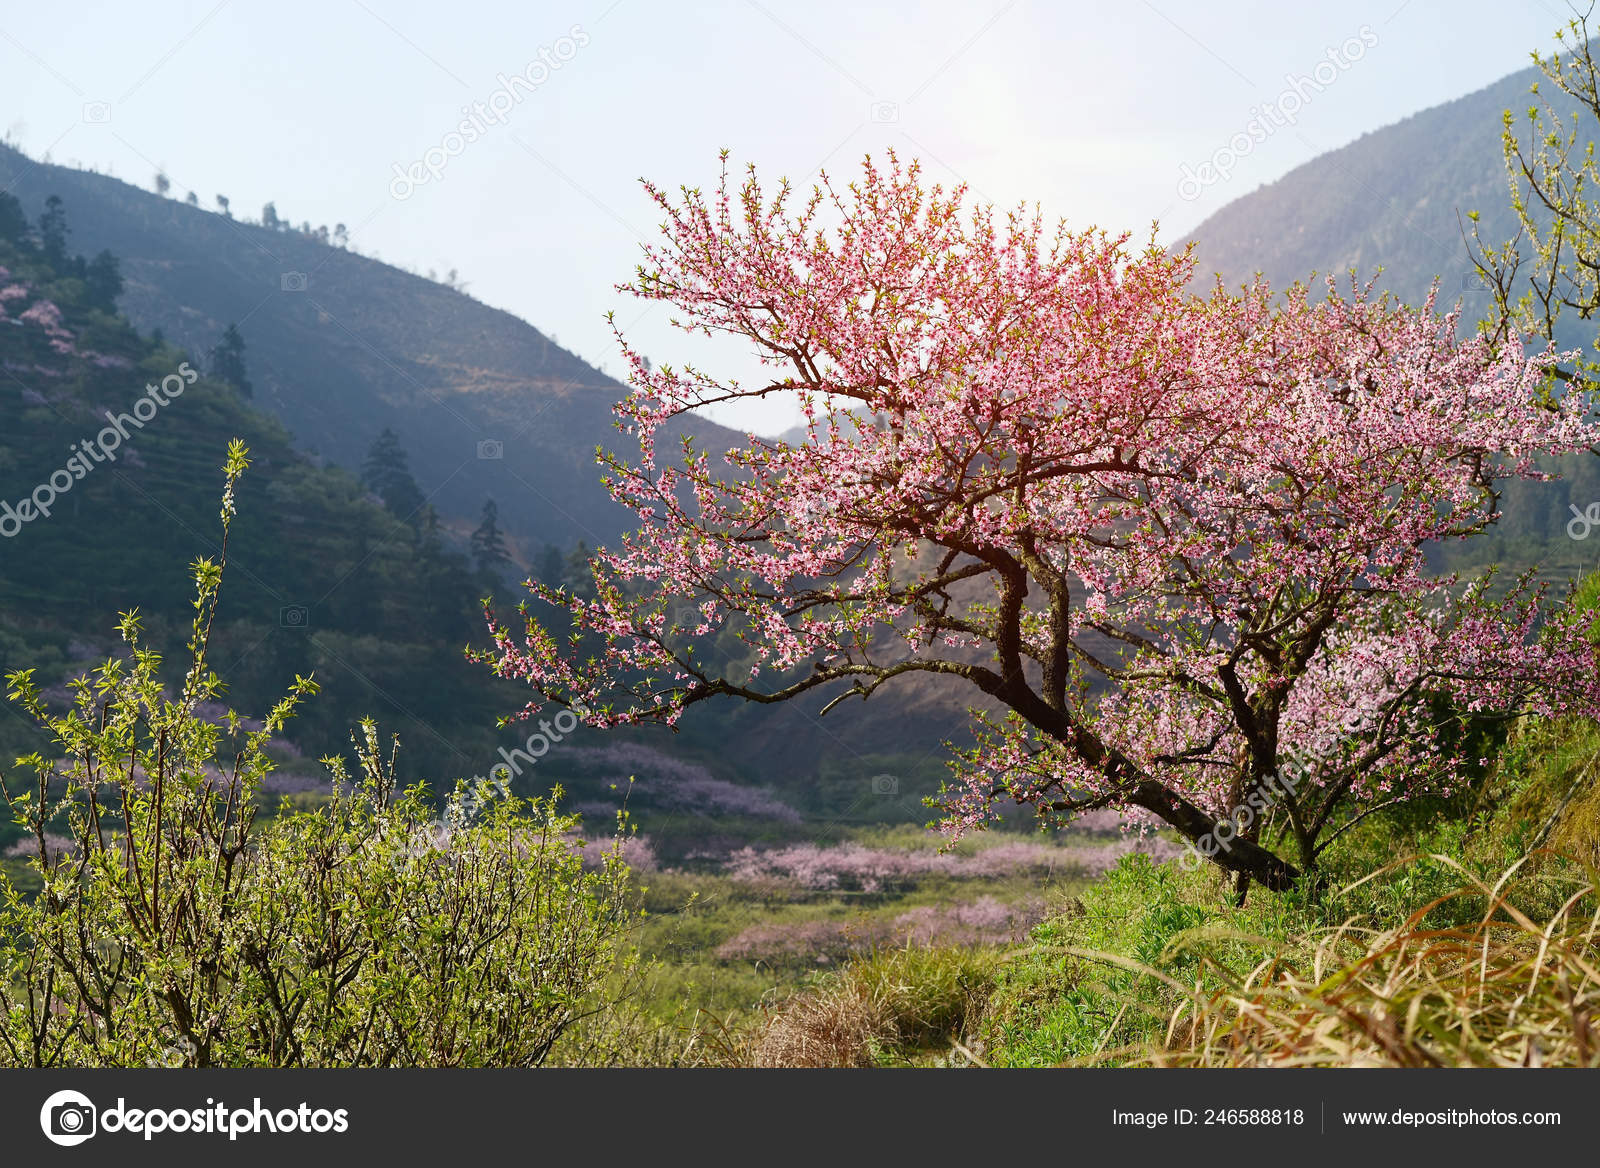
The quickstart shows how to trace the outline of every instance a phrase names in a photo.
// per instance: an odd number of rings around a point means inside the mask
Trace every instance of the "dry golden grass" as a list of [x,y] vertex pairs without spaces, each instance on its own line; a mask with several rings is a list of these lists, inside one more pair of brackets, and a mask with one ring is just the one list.
[[[1600,1002],[1600,904],[1592,869],[1576,879],[1545,863],[1535,875],[1524,860],[1489,886],[1443,856],[1437,858],[1456,867],[1465,879],[1461,890],[1428,903],[1395,929],[1374,932],[1347,924],[1310,939],[1293,957],[1272,956],[1241,978],[1204,961],[1206,992],[1180,985],[1158,971],[1144,968],[1185,998],[1171,1019],[1165,1049],[1143,1052],[1135,1061],[1168,1066],[1600,1066],[1600,1040],[1594,1017]],[[1451,928],[1425,928],[1425,918],[1458,899],[1473,905],[1476,924]],[[1516,901],[1545,900],[1555,907],[1539,915],[1519,908]]]
[[757,1067],[862,1067],[874,1065],[876,1048],[892,1032],[894,1011],[882,992],[855,979],[844,979],[824,991],[800,994],[769,1014],[754,1044],[750,1063]]
[[975,1061],[962,1044],[986,1002],[1000,958],[996,950],[910,947],[877,951],[770,1008],[749,1046],[748,1063],[758,1067],[863,1067],[908,1061],[920,1054],[955,1050],[962,1061]]

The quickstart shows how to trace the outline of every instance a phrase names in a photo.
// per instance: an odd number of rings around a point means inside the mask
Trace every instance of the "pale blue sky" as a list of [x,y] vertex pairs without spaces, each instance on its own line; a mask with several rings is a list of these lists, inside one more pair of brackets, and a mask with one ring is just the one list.
[[[457,268],[478,298],[518,314],[594,364],[621,371],[602,315],[610,308],[658,361],[708,356],[668,328],[662,308],[643,315],[612,288],[631,276],[640,239],[653,235],[655,219],[635,180],[710,184],[723,145],[772,176],[806,182],[820,165],[841,174],[886,145],[922,158],[931,178],[966,180],[979,197],[1004,204],[1026,199],[1077,224],[1143,230],[1156,217],[1170,242],[1224,203],[1369,130],[1481,87],[1522,66],[1571,15],[1565,4],[1535,0],[1350,0],[1336,5],[1128,0],[1113,4],[1004,0],[946,3],[725,0],[676,5],[633,0],[444,4],[419,0],[121,0],[96,2],[12,5],[0,20],[0,127],[30,153],[93,166],[148,187],[159,163],[174,181],[174,196],[228,194],[236,215],[254,218],[268,199],[292,222],[347,223],[360,251],[423,270]],[[1367,41],[1297,113],[1191,201],[1178,195],[1181,167],[1211,158],[1295,77],[1363,38]],[[497,75],[523,72],[543,51],[539,85],[485,131],[402,201],[391,197],[394,166],[414,163],[498,88]],[[770,430],[788,419],[756,411],[719,415],[727,423]]]

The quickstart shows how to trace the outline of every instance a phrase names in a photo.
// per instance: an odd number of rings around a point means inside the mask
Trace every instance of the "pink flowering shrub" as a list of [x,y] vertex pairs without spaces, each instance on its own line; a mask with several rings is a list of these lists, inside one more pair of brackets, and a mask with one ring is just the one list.
[[1046,916],[1042,902],[1033,899],[1020,905],[1007,905],[991,896],[985,896],[972,903],[943,906],[918,906],[895,918],[891,932],[899,943],[926,946],[1012,944],[1024,942],[1030,929]]
[[580,853],[583,869],[598,870],[604,868],[604,856],[615,847],[624,863],[635,873],[658,871],[658,862],[654,846],[646,837],[636,834],[623,837],[619,840],[609,836],[585,835],[581,836],[585,843]]
[[853,953],[871,950],[885,938],[886,931],[882,924],[817,920],[795,922],[774,922],[751,926],[720,945],[714,953],[723,961],[746,960],[778,962],[802,960],[823,964],[844,959]]
[[[56,857],[75,855],[78,849],[75,841],[68,837],[51,834],[46,834],[44,839],[47,856],[53,863]],[[39,842],[36,836],[29,836],[12,843],[3,854],[8,858],[31,858],[39,855]]]
[[18,318],[25,324],[42,328],[51,336],[71,336],[70,332],[64,328],[59,307],[51,301],[39,300],[26,309]]
[[1120,832],[1128,826],[1130,817],[1128,813],[1116,810],[1108,807],[1084,812],[1075,817],[1070,824],[1073,831],[1087,833],[1113,833]]
[[23,311],[17,319],[24,325],[37,327],[43,330],[53,351],[64,356],[77,352],[71,342],[73,334],[63,326],[60,308],[51,301],[40,299]]

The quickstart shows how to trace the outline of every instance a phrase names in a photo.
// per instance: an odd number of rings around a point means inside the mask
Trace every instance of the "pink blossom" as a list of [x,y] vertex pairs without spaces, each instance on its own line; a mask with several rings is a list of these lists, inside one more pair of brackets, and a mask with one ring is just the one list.
[[[1034,209],[968,208],[964,188],[924,187],[919,166],[890,155],[844,187],[825,176],[808,195],[723,176],[714,190],[645,188],[664,216],[662,242],[647,246],[632,296],[668,305],[688,332],[744,339],[769,374],[740,384],[695,368],[647,364],[618,332],[635,387],[617,413],[638,454],[604,456],[609,490],[639,518],[638,530],[594,554],[595,598],[535,586],[579,631],[569,642],[530,620],[517,632],[490,619],[495,673],[531,684],[530,715],[552,694],[590,709],[593,725],[675,724],[694,704],[728,696],[762,702],[868,695],[919,674],[964,683],[991,702],[941,804],[951,840],[985,824],[1005,802],[1034,807],[1046,821],[1112,809],[1143,826],[1160,821],[1197,840],[1295,758],[1306,758],[1297,862],[1311,864],[1318,838],[1366,805],[1454,787],[1462,777],[1430,713],[1440,698],[1481,713],[1600,716],[1600,671],[1571,602],[1552,603],[1531,576],[1502,591],[1436,574],[1427,565],[1433,544],[1473,536],[1495,519],[1496,483],[1546,477],[1539,460],[1600,444],[1600,427],[1582,394],[1543,403],[1540,389],[1562,354],[1519,337],[1457,336],[1461,313],[1401,305],[1356,282],[1190,294],[1193,256],[1099,231],[1049,227]],[[807,418],[797,443],[754,439],[727,451],[657,447],[665,426],[711,403],[761,399],[790,393]],[[1281,889],[1298,871],[1244,838],[1217,859]],[[894,879],[858,856],[854,873],[795,854],[799,881]],[[711,669],[699,645],[726,632],[748,646],[736,672]]]
[[658,863],[654,846],[646,837],[636,834],[620,837],[585,835],[581,858],[582,865],[588,869],[598,869],[604,865],[606,856],[614,850],[628,868],[637,873],[657,871]]

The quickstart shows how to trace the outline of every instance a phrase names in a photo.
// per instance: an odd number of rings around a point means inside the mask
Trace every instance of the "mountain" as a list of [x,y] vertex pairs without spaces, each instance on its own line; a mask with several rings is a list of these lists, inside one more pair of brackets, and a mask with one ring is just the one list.
[[[485,641],[473,600],[493,588],[430,533],[391,514],[352,477],[384,426],[397,432],[415,478],[457,536],[477,521],[486,494],[525,560],[550,561],[538,545],[609,541],[629,520],[601,488],[593,447],[620,444],[610,408],[625,390],[519,320],[445,287],[299,233],[239,222],[93,173],[36,163],[0,147],[0,177],[35,225],[50,196],[61,198],[71,252],[115,254],[125,283],[113,307],[93,300],[71,261],[48,263],[29,229],[0,245],[0,259],[28,288],[16,311],[49,299],[82,355],[54,354],[40,326],[0,330],[0,474],[12,503],[49,477],[105,410],[126,411],[145,381],[166,375],[187,352],[203,370],[230,321],[240,324],[251,397],[209,376],[130,441],[131,452],[70,493],[70,507],[0,543],[0,668],[40,667],[40,681],[63,698],[60,682],[115,647],[107,635],[116,612],[139,606],[159,647],[175,655],[186,627],[186,563],[213,554],[216,471],[229,436],[245,437],[257,462],[245,479],[216,655],[241,709],[261,711],[297,673],[314,672],[325,688],[290,733],[306,759],[344,748],[348,726],[367,713],[402,736],[407,775],[445,781],[483,772],[524,736],[494,728],[527,694],[462,661],[461,645]],[[797,807],[844,818],[917,818],[941,771],[939,746],[966,697],[925,683],[816,721],[818,702],[777,711],[725,705],[701,712],[679,735],[640,733],[678,758],[702,758],[733,780],[787,786]],[[16,719],[0,722],[0,754],[35,745]],[[733,433],[691,420],[687,427],[701,442],[736,444]],[[586,780],[553,758],[539,772],[581,791]],[[882,718],[895,720],[896,739],[884,742]],[[502,612],[522,593],[501,589]]]
[[[477,603],[496,583],[450,547],[428,510],[413,518],[393,513],[342,468],[317,466],[293,448],[282,425],[251,406],[233,385],[203,375],[173,343],[142,336],[114,311],[115,266],[68,257],[50,238],[35,243],[10,197],[0,192],[0,672],[29,669],[57,709],[70,701],[65,682],[122,650],[115,633],[118,613],[138,611],[148,644],[167,658],[166,684],[175,687],[193,614],[190,564],[201,557],[218,559],[220,468],[232,437],[247,443],[251,464],[240,485],[219,615],[210,640],[210,662],[226,683],[228,700],[249,715],[261,715],[302,675],[315,675],[322,688],[281,741],[284,790],[319,781],[315,757],[345,750],[350,726],[368,714],[405,738],[407,777],[443,780],[477,772],[499,744],[493,720],[513,706],[520,693],[463,659],[462,645],[484,636]],[[48,749],[9,701],[0,706],[0,772],[24,750]]]
[[[1530,103],[1529,87],[1544,75],[1531,67],[1467,95],[1367,133],[1346,146],[1321,155],[1220,209],[1185,237],[1195,242],[1197,289],[1220,275],[1226,287],[1238,287],[1259,271],[1279,290],[1316,272],[1340,277],[1353,267],[1364,282],[1382,270],[1378,285],[1412,304],[1421,304],[1435,278],[1440,282],[1440,310],[1461,299],[1468,324],[1491,307],[1486,293],[1480,290],[1462,233],[1468,211],[1479,211],[1483,240],[1496,245],[1514,237],[1518,223],[1510,208],[1501,144],[1503,110],[1522,113]],[[1441,550],[1440,564],[1468,570],[1494,561],[1517,567],[1540,563],[1547,579],[1560,580],[1596,568],[1594,546],[1569,537],[1567,523],[1600,500],[1600,459],[1583,456],[1562,461],[1560,482],[1509,484],[1500,506],[1505,518],[1482,538]],[[1595,328],[1568,313],[1557,332],[1562,348],[1588,348],[1595,343]]]
[[[565,351],[526,322],[450,288],[293,230],[248,223],[143,190],[105,175],[38,162],[0,145],[0,187],[17,197],[34,220],[51,194],[61,197],[70,220],[72,249],[90,255],[106,248],[120,259],[126,286],[117,305],[142,332],[156,331],[201,359],[216,346],[229,322],[239,322],[256,405],[280,419],[299,447],[353,470],[385,426],[397,432],[422,490],[455,527],[475,522],[486,496],[498,501],[501,522],[526,560],[544,541],[561,546],[610,540],[630,519],[600,487],[593,451],[599,444],[626,452],[610,410],[626,388]],[[737,434],[692,418],[681,428],[713,446],[739,441]]]
[[1209,283],[1215,272],[1230,289],[1246,282],[1259,270],[1279,289],[1314,272],[1342,275],[1354,267],[1364,280],[1384,268],[1381,284],[1409,302],[1420,303],[1433,279],[1440,278],[1443,301],[1465,294],[1469,311],[1486,296],[1476,288],[1475,272],[1461,235],[1468,210],[1481,212],[1484,239],[1501,244],[1516,232],[1516,218],[1510,210],[1501,148],[1502,112],[1508,108],[1521,112],[1529,104],[1528,89],[1543,74],[1531,67],[1455,100],[1427,109],[1319,156],[1222,208],[1184,237],[1196,241],[1197,279]]

